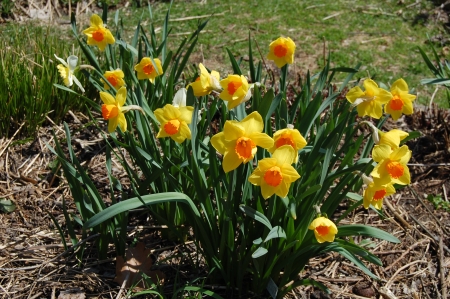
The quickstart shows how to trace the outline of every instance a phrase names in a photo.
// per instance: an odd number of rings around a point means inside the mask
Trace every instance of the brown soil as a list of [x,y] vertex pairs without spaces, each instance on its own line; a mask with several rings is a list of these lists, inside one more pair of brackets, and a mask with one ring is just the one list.
[[[395,127],[408,131],[419,130],[422,136],[408,143],[413,155],[410,164],[412,184],[387,200],[383,211],[385,218],[370,210],[358,209],[341,223],[362,223],[377,227],[389,232],[401,240],[401,244],[392,244],[384,241],[372,240],[370,250],[382,259],[384,267],[370,266],[371,271],[382,279],[378,281],[369,278],[346,259],[336,254],[329,254],[313,259],[300,275],[304,278],[313,278],[323,283],[333,291],[333,295],[326,295],[310,287],[298,288],[290,294],[290,298],[392,298],[445,298],[441,275],[448,286],[448,272],[450,265],[450,240],[446,237],[450,231],[450,215],[443,209],[435,209],[425,198],[428,194],[439,195],[446,201],[450,189],[449,140],[450,112],[432,107],[432,109],[416,107],[415,114],[396,123],[385,124],[385,131]],[[68,238],[69,250],[65,251],[58,233],[49,215],[53,216],[64,229],[65,222],[62,210],[62,199],[68,202],[69,213],[76,213],[67,184],[59,172],[53,173],[49,167],[54,158],[45,144],[54,145],[51,130],[55,131],[57,138],[62,141],[65,136],[62,125],[42,128],[33,143],[12,145],[16,140],[0,140],[0,198],[11,199],[18,207],[12,213],[0,213],[0,295],[4,298],[62,298],[63,291],[75,290],[91,298],[119,298],[120,286],[114,283],[115,269],[115,257],[113,247],[107,260],[98,261],[93,244],[94,239],[88,241],[83,267],[79,267]],[[179,256],[196,252],[190,243],[180,244],[161,237],[160,228],[151,224],[146,217],[142,216],[132,218],[129,229],[129,242],[134,238],[144,241],[158,260],[156,267],[168,276],[164,290],[167,294],[173,292],[175,274],[181,275],[178,279],[187,281],[194,275],[199,275]],[[100,191],[108,194],[108,184],[104,166],[104,143],[93,128],[82,126],[89,120],[81,114],[69,114],[67,118],[73,133],[74,148],[94,179]],[[120,167],[114,167],[115,176],[121,178]],[[124,179],[122,183],[127,188],[127,183]],[[362,238],[355,238],[356,243]],[[386,295],[389,291],[394,295]]]

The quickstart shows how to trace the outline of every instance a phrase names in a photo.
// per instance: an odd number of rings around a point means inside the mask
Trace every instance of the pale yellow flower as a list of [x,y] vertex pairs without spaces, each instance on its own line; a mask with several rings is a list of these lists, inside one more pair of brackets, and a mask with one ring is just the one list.
[[336,234],[337,234],[338,230],[336,226],[332,221],[327,218],[323,217],[319,217],[315,219],[314,219],[310,225],[308,229],[313,230],[316,238],[319,243],[328,242],[333,242]]
[[161,62],[158,58],[154,58],[153,60],[155,64],[152,63],[152,60],[148,57],[144,57],[140,62],[140,63],[135,66],[135,71],[137,72],[137,76],[138,80],[149,79],[153,84],[154,82],[156,77],[162,75],[163,73]]
[[88,45],[93,45],[97,46],[103,52],[107,44],[114,44],[115,40],[109,29],[105,28],[102,20],[97,14],[93,14],[90,19],[90,27],[84,30],[83,33],[88,37],[87,42]]
[[272,42],[269,46],[269,53],[267,58],[274,61],[278,68],[280,68],[287,64],[292,64],[294,60],[295,44],[289,37],[285,38],[280,36],[279,38]]

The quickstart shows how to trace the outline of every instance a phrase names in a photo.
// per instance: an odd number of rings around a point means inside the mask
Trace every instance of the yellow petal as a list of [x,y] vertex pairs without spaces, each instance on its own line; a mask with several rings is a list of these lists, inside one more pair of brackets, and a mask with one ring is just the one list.
[[116,98],[118,106],[120,107],[124,105],[126,101],[127,93],[126,87],[122,86],[118,91],[116,95]]
[[262,132],[264,127],[264,124],[261,115],[256,111],[254,111],[242,120],[241,123],[246,134],[250,134],[254,132]]
[[93,14],[90,19],[90,22],[91,26],[102,27],[103,27],[103,22],[101,18],[96,14]]
[[190,106],[183,106],[185,107],[180,107],[178,108],[180,112],[179,119],[187,123],[185,124],[190,124],[192,120],[193,110],[194,112],[194,107]]
[[401,78],[400,78],[393,83],[391,87],[391,92],[396,89],[398,89],[404,91],[409,91],[407,83]]
[[219,153],[223,154],[226,152],[227,148],[225,145],[225,136],[224,132],[220,132],[217,134],[213,135],[210,141],[211,144]]
[[257,146],[267,149],[272,147],[274,142],[272,138],[271,138],[266,134],[264,133],[254,132],[252,133],[247,135],[248,137],[254,141]]
[[272,156],[273,158],[277,159],[279,165],[287,164],[290,165],[293,163],[297,155],[297,152],[289,145],[283,145],[275,150]]
[[379,145],[375,145],[372,151],[372,159],[377,163],[385,159],[388,159],[390,156],[392,152],[392,150],[390,146],[385,144],[381,144]]
[[365,93],[363,92],[359,86],[355,86],[348,91],[346,95],[347,100],[351,103],[353,103],[356,99],[364,97]]
[[115,101],[116,102],[113,96],[106,92],[100,92],[100,97],[104,104],[109,105],[115,105]]
[[264,199],[267,199],[272,196],[275,192],[275,188],[271,186],[264,181],[264,179],[262,179],[260,189],[261,187],[261,193]]
[[233,150],[225,153],[222,164],[223,168],[225,172],[226,173],[235,169],[242,163],[242,160],[240,159],[239,158],[234,150]]
[[117,116],[119,128],[120,127],[123,133],[124,132],[127,130],[127,124],[126,119],[124,113],[119,112],[118,116]]
[[401,164],[407,164],[411,156],[411,152],[408,147],[407,145],[403,145],[403,146],[393,151],[390,156],[390,159],[396,161],[400,161]]
[[117,126],[119,121],[118,117],[113,117],[115,118],[110,118],[108,122],[108,132],[110,133],[114,132]]

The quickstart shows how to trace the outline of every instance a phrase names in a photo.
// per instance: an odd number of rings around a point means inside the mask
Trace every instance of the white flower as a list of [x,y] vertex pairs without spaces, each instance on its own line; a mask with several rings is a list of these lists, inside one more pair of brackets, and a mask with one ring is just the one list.
[[61,64],[57,65],[58,70],[60,74],[64,81],[64,84],[68,87],[72,86],[74,82],[79,87],[82,92],[86,92],[85,91],[78,79],[75,77],[74,72],[77,66],[78,62],[78,57],[74,55],[71,55],[67,58],[67,62],[60,58],[54,54],[55,58],[62,63]]

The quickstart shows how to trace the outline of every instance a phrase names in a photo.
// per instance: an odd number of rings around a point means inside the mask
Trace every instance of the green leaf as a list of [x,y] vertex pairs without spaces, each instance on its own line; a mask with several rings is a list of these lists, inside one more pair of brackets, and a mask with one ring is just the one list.
[[277,227],[273,227],[265,239],[264,242],[266,242],[272,239],[277,238],[286,238],[286,235],[284,231],[280,226],[275,226]]
[[263,247],[259,247],[252,255],[252,258],[257,258],[262,256],[265,255],[268,251],[267,249]]
[[405,138],[402,141],[401,139],[400,145],[402,145],[406,143],[408,141],[413,139],[418,138],[422,135],[421,132],[417,131],[411,131],[413,132],[408,132],[409,135]]
[[343,225],[338,227],[338,232],[336,237],[353,236],[357,235],[366,236],[372,237],[388,241],[394,243],[400,243],[399,239],[384,231],[377,228],[372,227],[364,225],[354,224],[356,225]]
[[8,200],[4,198],[0,198],[0,211],[3,212],[8,213],[12,212],[16,209],[16,205],[10,200]]
[[103,210],[85,222],[84,227],[85,229],[92,228],[121,213],[125,212],[142,207],[144,205],[150,205],[163,203],[168,202],[180,202],[188,204],[196,216],[200,217],[200,213],[192,201],[189,197],[181,193],[173,192],[166,192],[168,193],[163,193],[147,195],[140,198],[137,197],[122,201]]
[[240,209],[249,216],[255,220],[261,223],[271,230],[272,230],[272,227],[269,220],[268,220],[266,216],[258,211],[254,210],[254,209],[244,205],[240,205]]

